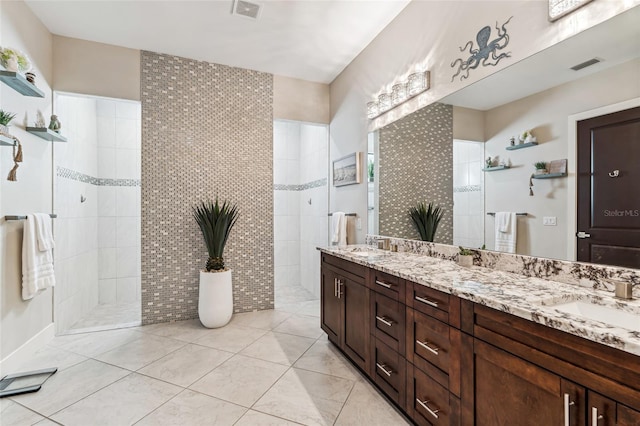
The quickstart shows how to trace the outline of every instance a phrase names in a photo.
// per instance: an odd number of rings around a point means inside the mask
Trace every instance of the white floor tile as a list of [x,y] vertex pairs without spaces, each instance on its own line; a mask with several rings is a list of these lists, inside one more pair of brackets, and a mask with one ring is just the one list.
[[140,335],[137,339],[97,356],[96,359],[114,365],[134,371],[139,369],[155,361],[185,345],[185,343],[180,341],[168,338],[140,333]]
[[358,381],[355,385],[340,414],[335,424],[342,426],[361,424],[369,426],[410,425],[368,382]]
[[164,337],[167,337],[191,343],[207,335],[211,330],[204,327],[198,319],[194,319],[167,323],[154,324],[141,327],[137,330],[144,332]]
[[299,423],[294,423],[281,418],[276,417],[266,414],[258,412],[253,410],[249,410],[234,426],[290,426],[299,425]]
[[295,367],[316,372],[344,378],[352,380],[360,379],[360,374],[357,370],[339,351],[332,343],[325,339],[319,339],[294,365]]
[[50,418],[67,426],[77,425],[82,426],[90,425],[94,426],[107,425],[119,426],[133,424],[179,393],[182,388],[134,373],[55,414]]
[[284,365],[291,365],[304,353],[308,350],[315,341],[314,339],[280,333],[269,332],[240,352],[240,354]]
[[32,425],[46,418],[8,399],[0,399],[0,425],[16,425],[14,426],[23,425]]
[[123,329],[98,332],[67,335],[56,337],[50,343],[50,345],[72,352],[89,357],[94,357],[99,354],[106,352],[141,337],[141,333],[131,330]]
[[195,342],[196,344],[236,353],[248,346],[266,333],[266,331],[253,328],[230,325],[224,327],[210,330],[206,335]]
[[279,325],[272,331],[283,333],[316,339],[321,336],[323,332],[320,327],[320,320],[319,318],[295,314],[290,317]]
[[265,310],[261,311],[237,314],[234,315],[231,321],[231,325],[238,325],[248,327],[270,330],[276,327],[291,316],[289,313],[275,310]]
[[239,355],[236,355],[190,386],[190,389],[234,403],[247,407],[251,407],[279,378],[287,370],[286,366]]

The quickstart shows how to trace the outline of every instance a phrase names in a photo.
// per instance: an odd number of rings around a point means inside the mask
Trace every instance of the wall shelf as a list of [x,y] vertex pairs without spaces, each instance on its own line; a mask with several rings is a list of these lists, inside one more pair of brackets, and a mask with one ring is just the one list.
[[535,174],[531,177],[534,179],[550,179],[555,178],[566,177],[568,173],[546,173],[548,174],[543,174],[535,175]]
[[536,142],[528,142],[530,143],[517,144],[513,146],[508,146],[507,145],[506,150],[516,150],[530,147],[538,145],[538,143]]
[[44,92],[33,84],[26,80],[26,78],[20,74],[16,72],[6,71],[0,71],[0,81],[6,84],[18,92],[26,96],[44,98],[45,95]]
[[67,142],[67,138],[47,128],[33,127],[26,127],[26,131],[35,135],[43,139],[54,142],[54,141],[59,142]]
[[484,172],[488,172],[504,170],[509,169],[510,167],[506,165],[500,165],[498,166],[486,167],[482,169]]
[[15,143],[14,140],[8,137],[1,135],[0,136],[0,146],[14,146]]

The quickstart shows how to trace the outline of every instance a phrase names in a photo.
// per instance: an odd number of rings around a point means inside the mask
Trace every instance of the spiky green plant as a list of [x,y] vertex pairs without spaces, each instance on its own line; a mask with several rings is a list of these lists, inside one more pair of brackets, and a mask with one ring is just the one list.
[[223,256],[224,249],[231,231],[237,220],[238,216],[238,212],[237,205],[232,205],[226,200],[220,205],[217,196],[214,204],[211,200],[201,202],[193,207],[193,216],[201,229],[205,244],[207,248],[209,257],[206,264],[206,272],[225,270],[225,266]]
[[0,109],[0,125],[6,126],[15,118],[15,114]]
[[409,211],[410,216],[422,240],[425,241],[433,242],[437,228],[443,216],[444,212],[440,206],[434,206],[432,201],[428,205],[424,202],[419,202],[416,207],[412,207]]

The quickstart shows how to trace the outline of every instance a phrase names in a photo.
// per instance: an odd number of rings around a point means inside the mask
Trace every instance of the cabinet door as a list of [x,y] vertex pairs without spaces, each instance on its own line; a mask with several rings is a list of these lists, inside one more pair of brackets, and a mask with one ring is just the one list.
[[[565,425],[564,397],[560,377],[520,358],[496,348],[475,338],[474,350],[475,402],[475,425],[480,426],[511,425],[527,426],[554,425]],[[569,417],[570,424],[577,424],[577,417]]]
[[365,371],[368,369],[368,364],[370,348],[369,307],[370,304],[369,295],[370,290],[364,286],[364,281],[362,284],[358,283],[353,279],[340,276],[338,279],[338,297],[343,302],[342,348],[359,367]]
[[630,408],[621,404],[617,404],[617,426],[635,426],[640,425],[640,411],[637,411]]
[[330,340],[339,345],[340,344],[341,312],[341,304],[340,300],[337,296],[337,284],[338,276],[336,272],[323,264],[321,270],[321,327],[327,334]]
[[588,425],[601,426],[616,426],[616,402],[597,393],[589,390],[587,398],[587,411]]

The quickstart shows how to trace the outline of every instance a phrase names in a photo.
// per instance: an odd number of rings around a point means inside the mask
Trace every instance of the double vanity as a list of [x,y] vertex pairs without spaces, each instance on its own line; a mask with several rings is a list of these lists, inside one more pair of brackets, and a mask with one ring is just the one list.
[[612,292],[477,266],[464,268],[447,259],[406,252],[394,253],[362,245],[321,249],[321,325],[331,341],[400,409],[418,425],[578,425],[601,426],[605,425],[640,426],[640,300],[622,301],[614,298]]

